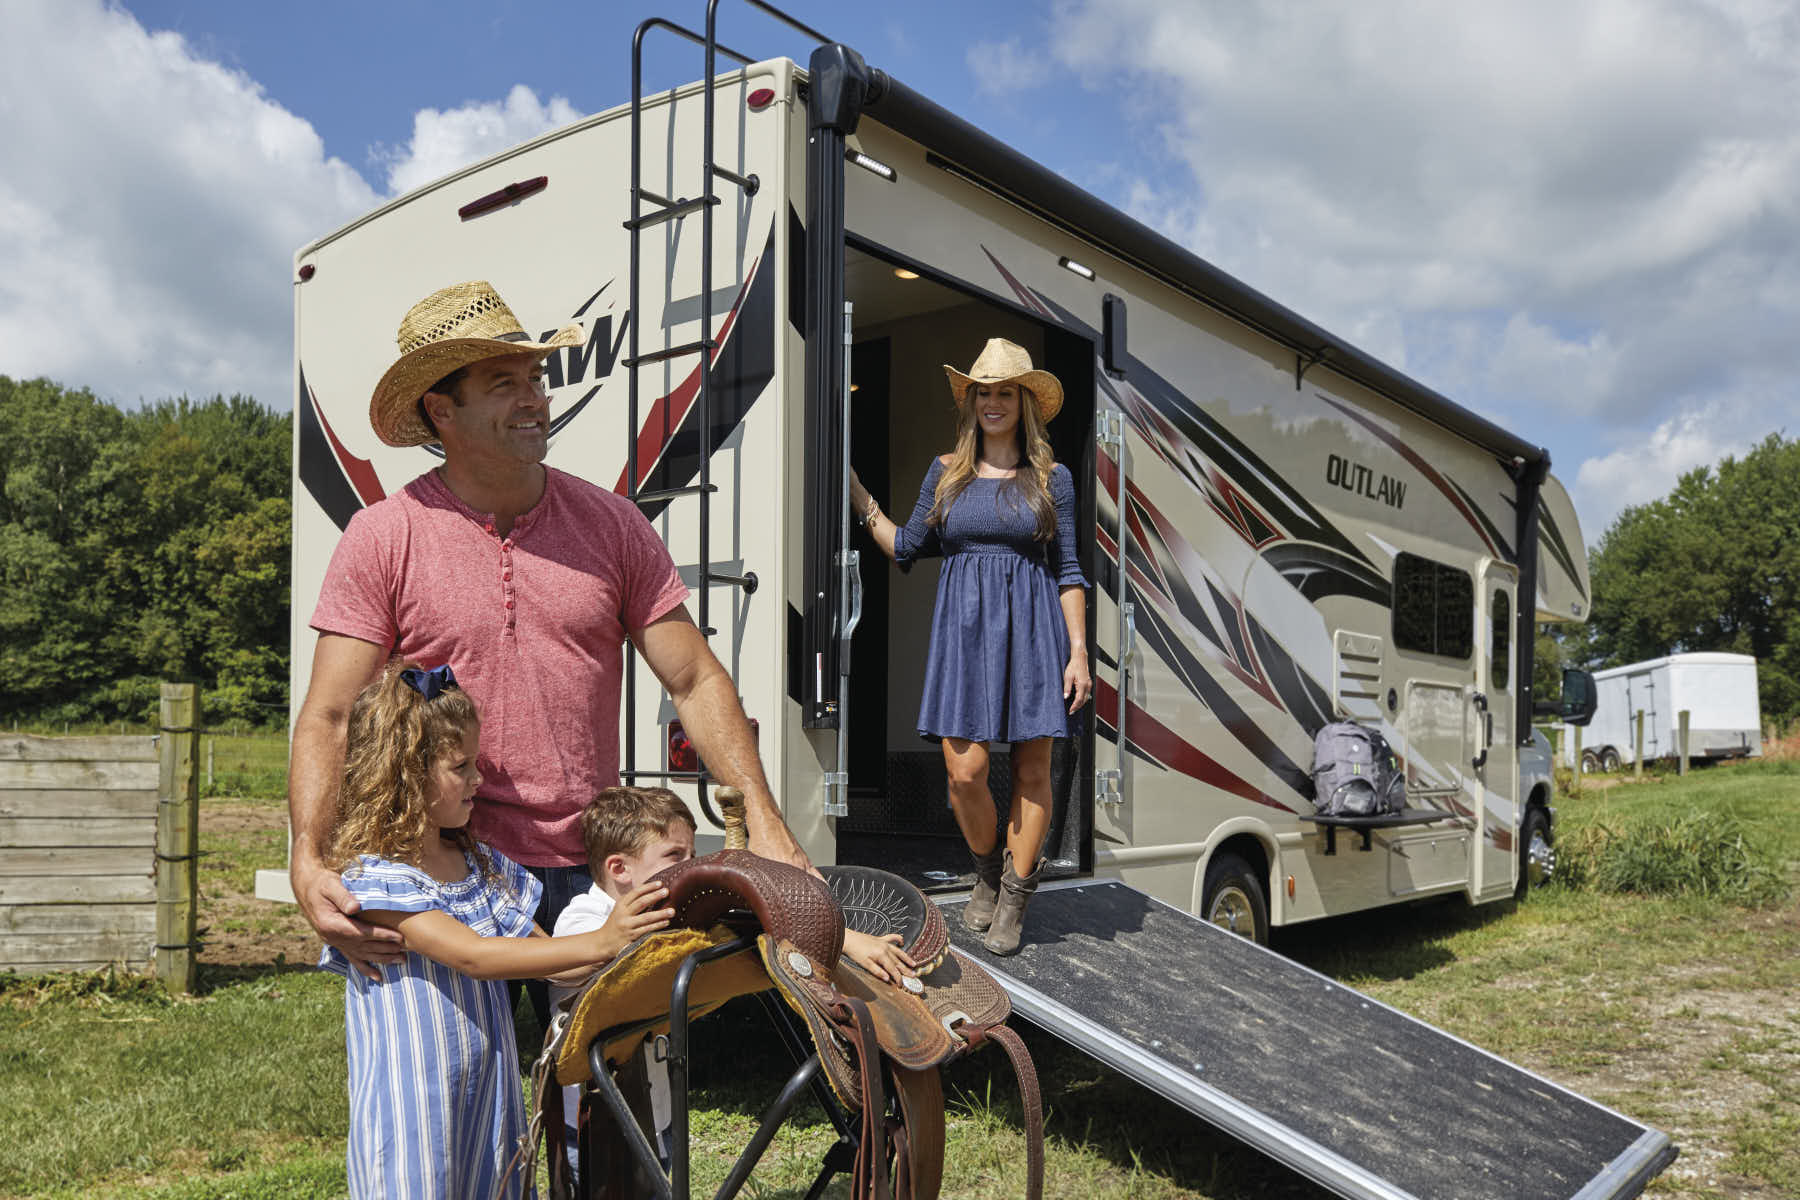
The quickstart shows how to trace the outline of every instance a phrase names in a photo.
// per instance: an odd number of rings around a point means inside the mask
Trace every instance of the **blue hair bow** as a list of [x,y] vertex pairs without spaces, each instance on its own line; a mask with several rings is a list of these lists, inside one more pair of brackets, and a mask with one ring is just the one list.
[[408,668],[400,671],[400,678],[417,692],[427,701],[433,700],[447,688],[456,688],[458,684],[448,663],[430,669]]

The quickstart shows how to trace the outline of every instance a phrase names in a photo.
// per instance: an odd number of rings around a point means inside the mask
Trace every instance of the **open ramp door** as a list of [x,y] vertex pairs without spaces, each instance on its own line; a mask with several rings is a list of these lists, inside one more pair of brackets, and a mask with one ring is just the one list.
[[1010,959],[990,956],[960,923],[961,900],[944,905],[955,944],[1001,978],[1021,1014],[1109,1066],[1342,1196],[1388,1200],[1452,1196],[1462,1200],[1560,1200],[1634,1196],[1677,1155],[1668,1137],[1300,965],[1114,881],[1086,881],[1042,889],[1031,903],[1023,950]]

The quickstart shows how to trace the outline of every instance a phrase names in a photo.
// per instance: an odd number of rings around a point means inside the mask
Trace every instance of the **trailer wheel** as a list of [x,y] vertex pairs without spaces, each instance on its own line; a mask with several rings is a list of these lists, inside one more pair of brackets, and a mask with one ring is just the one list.
[[1606,747],[1600,754],[1600,766],[1603,771],[1610,773],[1616,772],[1620,769],[1622,762],[1619,752],[1614,747]]
[[1596,773],[1600,767],[1600,759],[1596,752],[1589,750],[1584,750],[1581,756],[1583,772],[1587,774]]
[[1215,856],[1209,864],[1205,875],[1201,915],[1208,921],[1232,933],[1246,937],[1260,945],[1268,944],[1269,908],[1261,879],[1245,860],[1235,854],[1224,853]]
[[1524,900],[1529,892],[1542,888],[1554,878],[1556,854],[1548,815],[1542,808],[1534,805],[1528,808],[1520,830],[1520,859],[1518,880],[1515,889],[1515,899]]

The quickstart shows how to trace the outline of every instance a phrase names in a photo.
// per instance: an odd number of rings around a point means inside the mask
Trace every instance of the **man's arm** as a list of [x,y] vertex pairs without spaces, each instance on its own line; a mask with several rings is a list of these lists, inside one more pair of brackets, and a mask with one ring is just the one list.
[[783,821],[772,797],[761,765],[753,735],[730,676],[720,664],[683,606],[631,633],[633,641],[674,702],[683,725],[714,781],[742,789],[746,800],[746,821],[752,851],[810,871],[813,865]]
[[317,643],[308,692],[295,724],[290,759],[288,794],[291,826],[290,883],[303,913],[324,941],[342,951],[356,969],[373,979],[379,977],[368,963],[400,961],[404,953],[400,933],[355,917],[361,906],[345,889],[338,874],[323,865],[322,858],[332,835],[345,756],[348,716],[359,690],[382,669],[387,653],[378,645],[348,636],[321,634]]

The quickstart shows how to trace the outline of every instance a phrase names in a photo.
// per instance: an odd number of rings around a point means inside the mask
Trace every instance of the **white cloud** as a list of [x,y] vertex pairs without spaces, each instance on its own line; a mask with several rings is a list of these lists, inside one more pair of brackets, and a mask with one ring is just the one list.
[[388,164],[387,183],[392,195],[409,191],[557,127],[572,122],[582,115],[565,99],[557,95],[543,105],[532,90],[522,85],[515,85],[504,101],[473,102],[453,110],[422,109],[415,114],[413,137],[403,150],[377,153],[377,157]]
[[971,44],[965,52],[965,62],[979,92],[990,95],[1014,95],[1045,83],[1047,65],[1040,55],[1026,50],[1018,37],[1003,40]]
[[[0,372],[18,378],[43,376],[120,401],[243,392],[280,408],[291,405],[291,272],[293,251],[384,200],[349,164],[328,153],[313,126],[273,101],[247,75],[204,58],[179,34],[147,32],[130,13],[95,0],[60,0],[55,4],[6,4],[7,32],[0,40],[0,163]],[[503,101],[417,114],[411,143],[388,156],[390,188],[408,189],[577,116],[560,97],[543,104],[521,86]]]
[[0,370],[16,377],[43,375],[120,400],[243,391],[283,406],[289,403],[288,288],[292,252],[302,241],[372,205],[376,197],[354,170],[326,154],[313,128],[272,102],[244,75],[199,58],[174,34],[148,34],[128,13],[89,2],[9,6],[7,37],[0,39],[0,78],[5,80],[0,125],[0,263]]
[[1746,429],[1745,413],[1731,411],[1727,405],[1716,403],[1683,413],[1658,425],[1647,437],[1633,438],[1630,444],[1581,462],[1571,492],[1581,517],[1583,533],[1591,544],[1596,543],[1622,509],[1666,496],[1680,476],[1696,467],[1712,465],[1727,455],[1745,454],[1766,429],[1753,420]]
[[[1800,9],[1770,0],[1602,0],[1580,5],[1541,0],[1487,7],[1404,0],[1347,5],[1321,0],[1173,6],[1156,0],[1058,0],[1047,50],[1093,92],[1113,97],[1137,119],[1137,132],[1114,152],[1138,164],[1129,209],[1238,277],[1443,392],[1551,447],[1556,461],[1597,481],[1631,460],[1621,446],[1647,444],[1660,467],[1633,474],[1632,487],[1667,486],[1695,454],[1739,449],[1774,427],[1800,422],[1800,400],[1768,382],[1800,376],[1800,369],[1800,131]],[[1596,535],[1618,507],[1596,482],[1583,523]]]

